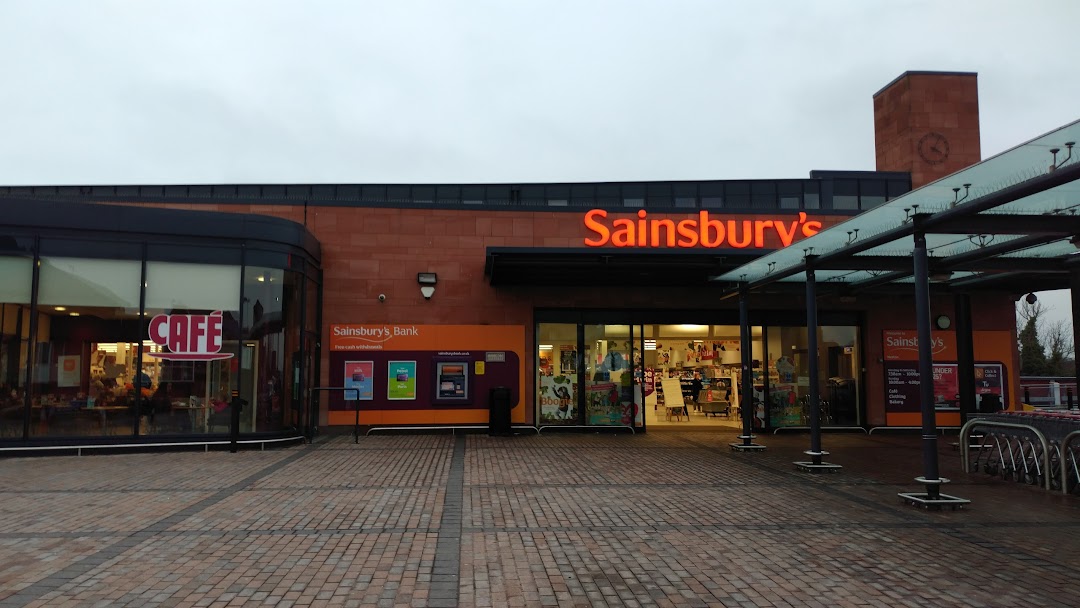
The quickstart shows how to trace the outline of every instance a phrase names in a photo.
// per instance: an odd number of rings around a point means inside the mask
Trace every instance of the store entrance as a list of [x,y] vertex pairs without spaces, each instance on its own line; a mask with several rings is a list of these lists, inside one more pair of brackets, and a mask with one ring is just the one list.
[[[810,375],[806,328],[792,325],[751,325],[749,343],[742,343],[738,324],[587,323],[537,323],[536,416],[539,426],[589,427],[626,427],[638,430],[661,430],[742,429],[742,411],[748,411],[754,430],[807,426],[810,413]],[[820,421],[827,426],[861,425],[863,412],[859,399],[860,362],[858,325],[823,325],[818,328],[821,351],[818,364]],[[749,390],[743,393],[743,352],[749,351]]]
[[[742,350],[750,349],[752,361],[760,365],[762,348],[760,327],[752,328],[750,344],[742,345],[739,336],[739,327],[734,325],[659,324],[641,326],[644,353],[642,371],[644,391],[644,414],[646,426],[656,428],[718,427],[741,428],[741,407],[755,401],[754,395],[742,396]],[[754,384],[761,391],[762,378],[760,372]],[[755,399],[761,401],[761,393]]]
[[[537,329],[537,416],[540,426],[663,428],[741,428],[741,407],[759,403],[757,427],[763,425],[764,371],[755,372],[755,396],[744,398],[741,388],[742,345],[737,325],[662,324],[599,324],[539,323]],[[761,366],[763,347],[761,327],[753,327],[749,348],[755,371]]]

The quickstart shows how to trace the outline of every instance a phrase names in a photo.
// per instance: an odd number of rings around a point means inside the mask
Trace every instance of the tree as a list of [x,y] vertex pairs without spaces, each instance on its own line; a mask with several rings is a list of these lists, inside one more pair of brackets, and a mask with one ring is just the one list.
[[1066,321],[1061,320],[1047,325],[1041,341],[1049,350],[1047,357],[1047,374],[1053,376],[1075,376],[1075,363],[1072,357],[1073,351],[1072,329]]
[[1040,341],[1038,327],[1039,317],[1044,311],[1042,304],[1037,302],[1022,304],[1018,312],[1020,321],[1023,325],[1023,329],[1019,332],[1020,370],[1021,375],[1036,376],[1042,376],[1050,374],[1044,347]]

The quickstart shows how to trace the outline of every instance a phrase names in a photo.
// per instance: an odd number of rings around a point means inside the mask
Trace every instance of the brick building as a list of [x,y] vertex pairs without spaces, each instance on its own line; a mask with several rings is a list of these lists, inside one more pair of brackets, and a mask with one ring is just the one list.
[[[772,249],[799,246],[800,240],[980,160],[976,75],[968,73],[907,72],[874,95],[877,172],[814,171],[805,179],[586,183],[4,187],[1,222],[17,236],[0,253],[19,286],[4,295],[4,358],[0,364],[8,397],[1,440],[12,445],[83,438],[201,440],[238,428],[243,436],[293,438],[321,425],[430,426],[487,424],[492,389],[508,388],[515,425],[575,427],[734,426],[741,407],[762,427],[800,426],[805,423],[807,386],[805,303],[802,294],[780,287],[752,296],[750,344],[740,339],[737,307],[715,278]],[[906,372],[903,342],[915,327],[910,296],[891,292],[853,293],[838,288],[821,294],[821,394],[826,398],[825,424],[860,427],[916,424],[918,407],[897,378]],[[976,359],[987,386],[1009,406],[1016,402],[1018,384],[1012,292],[980,296],[975,305]],[[734,352],[752,350],[754,395],[742,395]],[[938,424],[958,424],[957,398],[943,375]],[[952,301],[944,295],[933,303],[945,340]],[[239,424],[227,420],[232,392],[249,403]],[[82,272],[83,289],[55,287]],[[126,292],[113,284],[124,272],[129,274]],[[96,226],[91,235],[71,218]]]

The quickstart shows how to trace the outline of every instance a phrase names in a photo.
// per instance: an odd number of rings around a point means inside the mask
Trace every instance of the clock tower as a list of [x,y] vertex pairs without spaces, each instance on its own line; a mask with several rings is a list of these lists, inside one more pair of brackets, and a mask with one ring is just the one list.
[[877,170],[910,172],[914,189],[976,163],[981,160],[978,106],[977,74],[969,72],[939,72],[909,71],[898,77],[874,95],[874,112]]

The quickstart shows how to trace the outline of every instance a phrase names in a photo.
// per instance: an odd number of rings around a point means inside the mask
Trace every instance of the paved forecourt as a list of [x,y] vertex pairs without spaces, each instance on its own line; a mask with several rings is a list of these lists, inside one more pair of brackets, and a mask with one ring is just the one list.
[[840,474],[819,476],[798,472],[791,462],[802,459],[807,436],[762,436],[769,449],[756,455],[730,452],[731,432],[654,432],[647,435],[550,435],[508,438],[439,435],[366,437],[356,446],[346,437],[323,438],[314,445],[262,452],[131,454],[0,459],[0,606],[945,606],[1080,605],[1080,499],[959,471],[951,437],[941,441],[942,474],[955,480],[947,491],[974,501],[966,511],[929,512],[903,505],[896,492],[920,489],[911,479],[921,473],[919,437],[825,435],[831,461],[845,466]]

